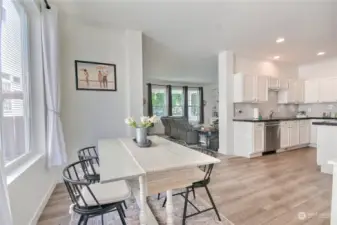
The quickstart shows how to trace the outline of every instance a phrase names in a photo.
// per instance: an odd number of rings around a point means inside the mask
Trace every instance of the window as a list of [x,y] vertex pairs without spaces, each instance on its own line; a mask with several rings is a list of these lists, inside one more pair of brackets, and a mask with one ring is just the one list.
[[25,13],[22,7],[11,0],[3,0],[2,10],[1,37],[1,88],[0,96],[2,108],[1,113],[1,149],[3,152],[6,168],[15,161],[25,156],[29,151],[30,141],[29,98],[29,86],[27,62],[28,58],[26,42],[28,38]]
[[152,103],[153,115],[155,115],[159,117],[163,116],[167,116],[167,111],[168,113],[167,106],[167,92],[165,87],[159,86],[152,86]]
[[200,120],[200,94],[198,88],[189,88],[188,91],[188,117],[190,122],[193,123],[198,123]]
[[184,99],[183,88],[176,87],[172,87],[172,116],[183,116],[184,114]]

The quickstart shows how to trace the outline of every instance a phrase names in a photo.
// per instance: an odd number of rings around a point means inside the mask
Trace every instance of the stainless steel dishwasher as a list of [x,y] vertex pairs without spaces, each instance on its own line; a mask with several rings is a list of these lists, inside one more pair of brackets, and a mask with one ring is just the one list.
[[269,122],[265,122],[265,148],[264,152],[267,152],[274,151],[280,148],[280,122],[278,121],[271,121]]

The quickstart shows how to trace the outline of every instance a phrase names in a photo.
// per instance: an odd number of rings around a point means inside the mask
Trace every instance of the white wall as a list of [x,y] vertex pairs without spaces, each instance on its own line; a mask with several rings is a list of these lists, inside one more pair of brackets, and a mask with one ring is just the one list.
[[277,77],[292,78],[297,78],[298,76],[298,69],[297,65],[288,63],[280,62],[276,62],[267,60],[263,60],[247,58],[238,56],[236,56],[235,59],[235,73],[241,72],[250,75],[260,75]]
[[224,51],[219,53],[218,58],[218,74],[219,98],[219,152],[225,154],[230,155],[234,153],[234,139],[233,110],[234,106],[233,101],[233,90],[234,56],[233,52],[228,51]]
[[49,198],[52,191],[55,186],[56,176],[60,173],[55,169],[49,171],[46,167],[46,161],[43,156],[33,163],[18,177],[14,181],[9,184],[8,188],[12,214],[14,225],[28,225],[32,221],[32,225],[35,224],[33,219],[37,220],[42,212],[44,206]]
[[[74,21],[68,17],[63,17],[61,22],[62,26],[61,33],[61,52],[62,76],[61,89],[62,93],[61,106],[61,118],[64,128],[66,146],[71,160],[76,160],[76,151],[82,147],[90,145],[97,145],[97,140],[101,138],[114,138],[130,135],[129,129],[124,122],[125,118],[130,115],[139,116],[143,110],[142,105],[143,92],[142,87],[142,67],[141,36],[141,32],[126,32],[122,30],[115,30],[84,25]],[[117,72],[117,92],[95,91],[76,91],[75,84],[75,77],[74,60],[79,60],[111,63],[116,64]]]
[[165,46],[146,36],[144,36],[143,41],[144,72],[144,78],[150,80],[186,83],[199,83],[206,84],[217,83],[217,61],[216,57],[204,58],[198,58],[193,55],[182,55],[172,51]]
[[299,76],[299,78],[304,79],[314,78],[331,77],[336,77],[337,75],[337,58],[333,58],[329,59],[309,64],[301,65],[300,65],[298,70]]

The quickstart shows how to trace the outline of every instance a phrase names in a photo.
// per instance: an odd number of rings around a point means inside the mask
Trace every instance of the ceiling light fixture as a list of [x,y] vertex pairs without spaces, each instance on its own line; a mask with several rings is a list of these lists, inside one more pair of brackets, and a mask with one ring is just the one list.
[[282,37],[280,37],[276,39],[276,43],[282,43],[286,40]]
[[273,59],[276,60],[280,59],[280,56],[274,56]]
[[318,51],[317,56],[320,56],[325,55],[325,52],[319,52]]

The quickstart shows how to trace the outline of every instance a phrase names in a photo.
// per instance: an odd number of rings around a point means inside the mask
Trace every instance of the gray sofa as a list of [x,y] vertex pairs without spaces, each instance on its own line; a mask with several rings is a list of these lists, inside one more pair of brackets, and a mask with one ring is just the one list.
[[194,130],[192,125],[190,125],[187,118],[185,117],[177,117],[170,116],[166,117],[161,117],[162,124],[164,125],[165,131],[165,135],[169,136],[176,139],[185,141],[188,144],[198,144],[199,140],[199,136],[197,131]]

